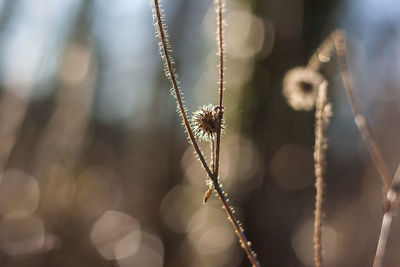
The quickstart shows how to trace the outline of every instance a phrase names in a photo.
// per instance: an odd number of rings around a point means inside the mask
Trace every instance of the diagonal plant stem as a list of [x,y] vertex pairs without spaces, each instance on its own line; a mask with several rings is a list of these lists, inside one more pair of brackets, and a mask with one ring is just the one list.
[[324,63],[329,62],[332,52],[334,48],[334,43],[335,37],[339,31],[337,30],[333,32],[329,35],[329,36],[319,47],[313,54],[309,60],[307,65],[306,67],[312,70],[317,71],[318,71],[322,63]]
[[376,252],[373,264],[373,267],[382,267],[383,265],[383,261],[387,243],[390,231],[391,224],[392,222],[393,216],[392,212],[386,212],[383,217],[382,222],[380,234],[378,241]]
[[351,105],[352,111],[355,117],[355,121],[361,133],[363,139],[367,146],[372,159],[378,171],[384,185],[385,198],[384,201],[384,216],[383,214],[381,229],[374,260],[373,267],[383,267],[383,260],[389,235],[393,217],[398,207],[400,197],[399,193],[400,177],[400,163],[399,165],[392,181],[391,181],[389,169],[385,161],[384,160],[381,152],[373,137],[372,131],[365,117],[362,113],[359,105],[355,98],[352,86],[352,81],[347,61],[347,52],[344,33],[339,31],[338,30],[335,39],[335,47],[339,65],[341,70],[343,82]]
[[234,214],[234,210],[229,201],[226,194],[222,189],[220,185],[217,180],[213,180],[214,187],[217,192],[217,193],[223,204],[223,206],[226,211],[238,237],[239,237],[240,243],[253,267],[259,267],[261,266],[259,262],[258,261],[256,253],[255,253],[251,247],[251,243],[248,240],[245,235],[242,227],[239,221]]
[[159,36],[162,55],[164,59],[167,71],[167,75],[170,80],[172,84],[174,95],[177,100],[180,113],[189,138],[194,149],[204,168],[209,176],[213,179],[214,176],[207,164],[202,152],[199,147],[196,140],[192,130],[184,107],[176,76],[174,71],[173,62],[170,56],[169,51],[167,37],[166,32],[164,29],[163,21],[158,0],[154,0],[154,14],[156,18],[156,24]]
[[[191,143],[204,168],[211,179],[212,179],[214,187],[220,199],[221,200],[230,220],[239,239],[242,247],[245,251],[253,267],[259,267],[260,265],[252,248],[244,233],[243,229],[237,218],[235,217],[233,208],[230,204],[226,195],[223,191],[217,179],[218,175],[219,158],[220,129],[217,133],[217,142],[215,162],[215,171],[211,172],[197,143],[189,122],[186,113],[182,100],[173,66],[173,62],[170,56],[169,51],[166,31],[163,25],[163,20],[160,9],[159,0],[153,0],[154,6],[153,10],[156,21],[156,26],[160,40],[161,53],[163,57],[167,75],[172,84],[174,94],[177,100],[180,113]],[[221,0],[218,0],[218,21],[219,25],[218,30],[220,37],[218,42],[218,46],[221,51],[220,56],[220,72],[223,70],[222,38],[222,7]],[[222,102],[223,80],[223,74],[220,73],[220,78],[219,121],[222,122],[223,111]]]
[[346,46],[344,33],[338,30],[335,35],[335,46],[336,52],[338,59],[339,66],[341,70],[342,78],[355,120],[357,126],[360,132],[363,139],[367,146],[372,159],[374,164],[377,169],[384,186],[385,193],[389,191],[391,177],[389,169],[375,140],[371,129],[367,122],[367,121],[361,110],[360,106],[355,97],[354,93],[352,80],[347,61],[347,50]]
[[378,241],[376,252],[374,260],[373,267],[383,267],[383,260],[389,236],[392,220],[397,211],[400,197],[399,193],[400,179],[400,164],[399,164],[389,190],[386,196],[385,202],[387,207],[383,216],[380,234]]

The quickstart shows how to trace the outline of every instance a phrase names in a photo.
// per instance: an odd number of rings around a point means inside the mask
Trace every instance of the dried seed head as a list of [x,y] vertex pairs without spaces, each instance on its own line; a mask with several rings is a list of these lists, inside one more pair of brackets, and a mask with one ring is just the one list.
[[[200,107],[200,109],[193,113],[191,121],[192,126],[195,134],[199,138],[203,140],[212,140],[216,135],[219,130],[224,128],[223,110],[219,106],[215,106],[211,104]],[[222,120],[219,118],[222,117]]]
[[286,98],[288,103],[293,109],[298,110],[311,110],[315,104],[319,86],[320,86],[324,79],[320,73],[304,67],[297,67],[287,72],[283,80],[283,93]]

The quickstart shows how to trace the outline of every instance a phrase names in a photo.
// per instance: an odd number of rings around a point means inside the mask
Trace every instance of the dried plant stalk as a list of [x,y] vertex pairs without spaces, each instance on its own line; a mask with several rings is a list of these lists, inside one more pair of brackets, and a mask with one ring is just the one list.
[[329,122],[329,118],[331,113],[330,106],[327,100],[327,82],[325,81],[320,85],[316,105],[316,109],[315,118],[316,122],[315,129],[315,145],[314,150],[315,172],[315,185],[316,189],[315,210],[314,233],[314,259],[316,267],[322,267],[322,214],[323,192],[324,181],[323,180],[323,168],[325,157],[325,153],[327,146],[325,140],[325,134],[324,132]]
[[335,38],[335,46],[336,52],[338,59],[339,66],[341,70],[342,78],[355,120],[357,126],[360,132],[363,139],[367,146],[372,159],[377,170],[384,185],[385,192],[389,191],[391,177],[389,169],[375,140],[371,129],[367,122],[367,121],[361,110],[360,106],[356,100],[354,93],[351,76],[347,62],[347,51],[345,41],[345,37],[344,33],[340,31],[336,31]]
[[330,35],[320,46],[313,54],[309,60],[307,66],[307,68],[312,69],[310,70],[318,71],[322,63],[324,63],[329,62],[332,52],[334,48],[334,43],[335,37],[338,33],[339,31],[337,30],[333,32]]
[[378,241],[376,252],[373,264],[373,267],[382,267],[383,265],[383,260],[389,235],[393,216],[394,215],[390,212],[386,212],[383,217],[382,222],[380,234]]
[[383,216],[380,234],[378,241],[376,252],[374,260],[373,267],[383,267],[383,261],[389,236],[392,221],[393,217],[396,213],[398,208],[400,195],[399,196],[400,174],[400,164],[399,164],[389,190],[386,195],[385,204],[384,206],[386,207],[385,212]]
[[[214,174],[215,172],[215,144],[214,139],[211,139],[210,144],[210,150],[211,148],[210,157],[211,157],[210,162],[211,169]],[[207,176],[206,180],[209,187],[205,194],[203,198],[203,204],[206,204],[208,200],[211,195],[213,188],[213,184],[211,179]]]
[[[174,70],[172,57],[170,57],[166,31],[163,22],[163,18],[161,14],[159,2],[158,0],[153,0],[153,15],[156,21],[156,27],[160,41],[160,45],[161,55],[165,64],[166,74],[172,84],[173,92],[178,104],[178,108],[187,132],[190,141],[193,147],[204,168],[211,179],[219,197],[223,204],[224,209],[225,209],[239,239],[242,247],[245,251],[253,267],[257,267],[260,266],[255,253],[252,249],[250,243],[247,239],[241,226],[238,220],[234,215],[234,211],[226,195],[219,184],[218,179],[220,144],[221,124],[217,133],[217,140],[215,162],[215,168],[214,172],[211,172],[197,143],[186,114],[181,95]],[[218,42],[220,61],[220,75],[219,82],[220,86],[219,103],[219,122],[222,123],[223,109],[222,105],[223,87],[223,54],[222,49],[223,45],[222,40],[222,4],[220,0],[216,1],[218,6],[217,10],[218,16],[217,15],[219,37]]]
[[355,120],[357,126],[363,139],[367,146],[372,159],[377,170],[384,185],[385,198],[384,201],[384,214],[382,220],[382,224],[373,265],[375,267],[379,267],[383,266],[383,260],[386,249],[387,242],[389,237],[392,220],[395,213],[398,207],[399,199],[400,169],[400,164],[397,169],[396,173],[392,181],[391,181],[389,169],[373,136],[372,131],[365,117],[362,113],[359,105],[355,98],[353,89],[351,76],[347,62],[347,50],[345,40],[345,36],[343,32],[337,31],[335,38],[335,47],[339,65],[342,73],[342,78],[349,100]]
[[174,70],[173,61],[170,55],[167,34],[165,29],[166,27],[163,22],[163,17],[161,14],[159,2],[158,0],[154,0],[153,16],[156,20],[156,27],[159,39],[160,39],[160,51],[162,56],[166,71],[166,76],[170,79],[172,86],[174,95],[177,101],[179,111],[183,121],[189,139],[197,155],[208,175],[213,179],[214,176],[207,164],[203,155],[198,145],[190,125],[182,99],[177,80]]
[[[219,82],[218,80],[219,86],[219,107],[221,112],[219,112],[219,122],[221,126],[223,111],[223,102],[224,80],[224,58],[223,35],[223,22],[222,18],[223,6],[222,0],[216,0],[217,6],[217,41],[219,61]],[[216,139],[215,174],[215,179],[218,179],[219,172],[220,150],[221,127],[218,128]]]

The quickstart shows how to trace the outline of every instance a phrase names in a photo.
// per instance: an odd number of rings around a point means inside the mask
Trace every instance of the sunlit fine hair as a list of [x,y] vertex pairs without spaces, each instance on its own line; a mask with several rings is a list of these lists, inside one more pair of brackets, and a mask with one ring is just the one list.
[[286,74],[283,80],[283,93],[286,98],[288,103],[293,109],[298,110],[311,110],[315,106],[316,98],[318,93],[318,89],[324,79],[322,75],[317,72],[307,68],[303,67],[296,67],[296,68],[289,70]]

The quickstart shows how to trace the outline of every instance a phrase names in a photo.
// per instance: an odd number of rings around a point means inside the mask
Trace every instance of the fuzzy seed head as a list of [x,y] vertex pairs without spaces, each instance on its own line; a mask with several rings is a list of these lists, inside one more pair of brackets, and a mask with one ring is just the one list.
[[[194,132],[199,139],[207,141],[212,140],[216,136],[218,131],[223,130],[224,126],[223,111],[219,106],[215,106],[211,104],[200,107],[200,109],[193,113],[192,117],[191,122]],[[222,116],[222,120],[220,120],[221,114]]]
[[315,105],[319,87],[324,80],[323,76],[319,73],[310,69],[303,67],[297,67],[287,72],[283,80],[283,93],[286,98],[288,103],[293,109],[298,110],[311,110]]

